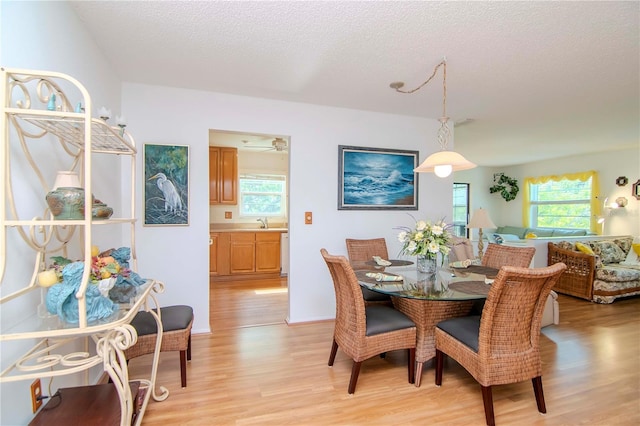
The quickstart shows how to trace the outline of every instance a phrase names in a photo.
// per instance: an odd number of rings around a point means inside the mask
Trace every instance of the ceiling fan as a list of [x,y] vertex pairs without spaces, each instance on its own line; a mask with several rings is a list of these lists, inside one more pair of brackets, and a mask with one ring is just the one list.
[[[288,150],[287,141],[279,137],[276,138],[271,141],[271,147],[266,146],[262,145],[243,145],[244,148],[257,149],[261,149],[264,151],[272,151],[274,150],[280,152]],[[247,143],[249,141],[243,141],[243,143]]]

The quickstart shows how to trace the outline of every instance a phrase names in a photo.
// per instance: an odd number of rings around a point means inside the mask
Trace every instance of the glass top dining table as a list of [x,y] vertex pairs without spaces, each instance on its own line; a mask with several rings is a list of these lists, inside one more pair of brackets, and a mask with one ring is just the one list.
[[[391,296],[394,307],[409,316],[417,326],[415,386],[420,386],[424,363],[435,357],[435,327],[439,322],[447,319],[465,316],[470,314],[474,301],[486,299],[493,280],[499,270],[478,266],[461,269],[440,268],[434,276],[418,272],[416,265],[409,261],[391,260],[392,266],[382,267],[371,261],[351,263],[360,285],[373,291]],[[385,281],[391,279],[398,279],[398,281]]]
[[474,272],[472,268],[466,269],[440,268],[435,275],[425,274],[418,271],[415,264],[406,265],[397,261],[391,262],[398,262],[398,266],[380,267],[370,262],[351,262],[360,285],[373,291],[395,297],[439,301],[466,301],[486,299],[492,281],[489,277],[495,277],[491,270],[484,269]]

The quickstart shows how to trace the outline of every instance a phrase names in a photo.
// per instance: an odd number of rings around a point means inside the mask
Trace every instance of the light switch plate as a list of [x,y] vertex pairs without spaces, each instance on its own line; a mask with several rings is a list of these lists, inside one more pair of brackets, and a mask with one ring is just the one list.
[[230,211],[225,211],[225,219],[232,219],[232,212]]

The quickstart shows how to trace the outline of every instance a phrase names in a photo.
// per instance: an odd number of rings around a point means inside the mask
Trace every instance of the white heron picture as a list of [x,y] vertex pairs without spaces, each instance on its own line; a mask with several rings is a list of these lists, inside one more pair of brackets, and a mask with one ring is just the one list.
[[145,225],[188,225],[188,146],[170,145],[159,145],[145,144],[144,149],[145,181],[145,195],[144,199],[145,205]]

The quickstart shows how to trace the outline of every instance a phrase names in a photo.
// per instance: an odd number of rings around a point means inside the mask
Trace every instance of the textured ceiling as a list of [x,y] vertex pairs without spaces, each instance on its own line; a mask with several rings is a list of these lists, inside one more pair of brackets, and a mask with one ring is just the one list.
[[401,80],[411,89],[424,81],[443,57],[447,58],[447,114],[456,122],[468,121],[455,130],[455,149],[482,166],[503,166],[608,149],[640,147],[640,2],[457,2],[325,1],[321,2],[119,1],[72,2],[77,13],[124,81],[170,86],[300,102],[435,118],[442,113],[442,81],[440,73],[430,84],[412,95],[401,95],[388,88],[391,82]]

